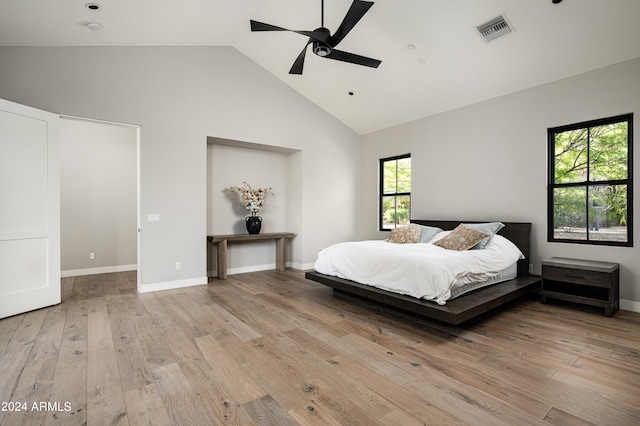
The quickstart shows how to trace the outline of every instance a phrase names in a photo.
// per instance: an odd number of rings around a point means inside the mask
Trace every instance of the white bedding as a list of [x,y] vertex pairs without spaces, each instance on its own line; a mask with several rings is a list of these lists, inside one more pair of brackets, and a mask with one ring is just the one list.
[[444,236],[449,232],[441,232],[430,243],[398,244],[380,240],[338,243],[320,251],[314,269],[321,273],[346,279],[394,292],[435,301],[443,306],[450,298],[453,289],[470,283],[486,281],[496,276],[524,257],[515,245],[500,235],[495,235],[485,249],[460,251],[444,249],[431,243]]

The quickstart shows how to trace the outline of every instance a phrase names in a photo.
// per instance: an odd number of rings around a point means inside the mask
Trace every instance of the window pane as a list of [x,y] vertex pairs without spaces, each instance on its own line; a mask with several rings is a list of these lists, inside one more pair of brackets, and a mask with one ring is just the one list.
[[581,186],[575,187],[555,188],[553,193],[554,213],[554,238],[559,239],[587,240],[586,225],[587,220],[585,208],[586,198],[586,187]]
[[589,188],[588,214],[589,216],[589,240],[603,241],[628,242],[627,225],[627,185],[594,185]]
[[405,225],[409,223],[410,217],[410,196],[386,196],[382,198],[382,229],[392,229],[399,225]]
[[628,179],[628,155],[627,151],[628,139],[628,122],[621,122],[608,125],[599,126],[590,128],[590,181],[596,181]]
[[384,162],[384,166],[383,187],[383,193],[387,194],[399,192],[396,190],[397,186],[397,162],[398,161],[394,160]]
[[397,183],[398,187],[397,192],[411,192],[411,158],[405,158],[397,160]]
[[578,129],[555,134],[555,154],[554,158],[555,164],[555,172],[554,183],[574,183],[585,182],[587,179],[587,163],[588,129]]
[[393,229],[395,226],[395,220],[394,222],[395,215],[395,197],[393,196],[390,197],[386,196],[382,198],[382,229]]
[[397,206],[396,217],[396,221],[397,225],[405,225],[409,224],[410,220],[410,207],[411,201],[410,196],[397,196],[396,199]]

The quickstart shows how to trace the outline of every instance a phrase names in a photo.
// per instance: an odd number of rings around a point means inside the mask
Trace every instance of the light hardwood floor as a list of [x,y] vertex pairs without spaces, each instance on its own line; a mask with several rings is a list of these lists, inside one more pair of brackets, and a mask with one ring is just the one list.
[[209,285],[137,295],[134,272],[63,279],[63,304],[0,320],[0,424],[5,425],[29,424],[96,425],[120,424],[197,425],[231,424],[236,425],[541,425],[640,425],[640,314],[620,311],[612,318],[568,306],[542,304],[528,298],[460,326],[446,325],[342,295],[334,295],[329,288],[304,279],[302,271],[266,272],[232,275],[226,281],[211,279]]

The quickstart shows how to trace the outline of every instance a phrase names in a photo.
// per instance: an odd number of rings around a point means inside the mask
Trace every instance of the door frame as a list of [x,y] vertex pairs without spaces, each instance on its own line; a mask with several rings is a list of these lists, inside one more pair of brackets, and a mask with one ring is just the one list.
[[134,128],[136,131],[136,214],[137,244],[136,257],[137,281],[136,285],[139,292],[142,281],[142,273],[141,260],[142,254],[141,249],[142,245],[141,238],[141,157],[141,125],[111,121],[84,117],[60,114],[60,118],[70,120],[82,121]]

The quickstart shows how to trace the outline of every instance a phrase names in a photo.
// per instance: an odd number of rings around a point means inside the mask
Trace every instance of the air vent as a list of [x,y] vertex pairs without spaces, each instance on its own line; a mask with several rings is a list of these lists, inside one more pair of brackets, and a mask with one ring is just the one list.
[[498,38],[513,32],[514,31],[506,19],[505,15],[500,15],[495,18],[476,27],[485,42],[490,42]]

